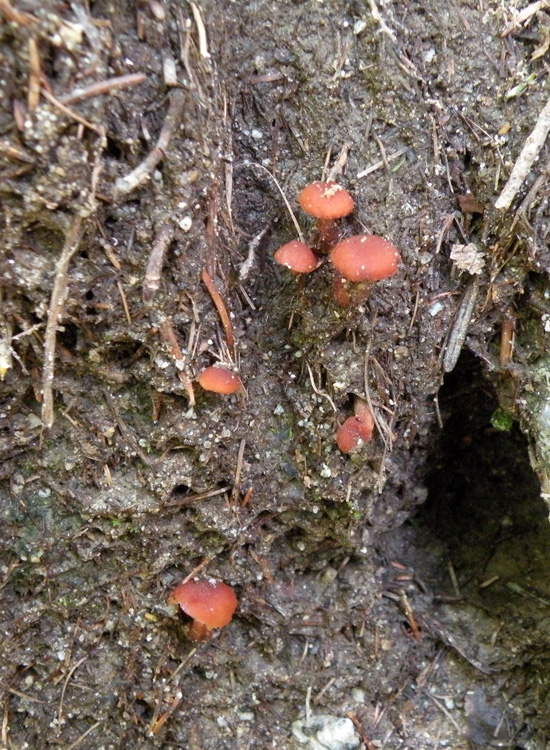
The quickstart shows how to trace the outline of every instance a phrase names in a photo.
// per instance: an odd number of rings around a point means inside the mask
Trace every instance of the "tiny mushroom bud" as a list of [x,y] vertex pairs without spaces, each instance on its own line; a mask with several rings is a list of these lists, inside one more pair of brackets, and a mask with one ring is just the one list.
[[313,272],[318,264],[318,259],[311,249],[305,244],[296,240],[294,240],[282,246],[275,252],[274,257],[275,261],[284,266],[293,272],[300,274]]
[[230,622],[237,607],[237,600],[233,589],[225,583],[208,579],[196,580],[192,579],[181,584],[168,596],[168,603],[178,603],[182,610],[193,619],[188,634],[189,639],[196,641],[208,640],[211,636],[213,629],[222,628]]
[[326,252],[338,239],[338,234],[334,220],[348,215],[354,209],[354,201],[346,189],[334,182],[324,182],[318,181],[310,184],[302,191],[298,199],[301,207],[307,213],[317,219],[317,228],[319,236],[318,244],[320,252]]
[[219,366],[209,366],[202,371],[198,377],[198,381],[202,388],[206,390],[222,394],[233,394],[242,389],[241,381],[237,375],[227,368]]
[[335,268],[346,280],[354,282],[373,282],[389,277],[396,272],[400,258],[399,252],[394,245],[382,237],[375,235],[366,234],[349,237],[334,247],[330,255],[330,259]]
[[340,427],[337,432],[336,437],[337,444],[340,450],[345,453],[354,453],[361,449],[363,444],[371,441],[374,427],[374,421],[368,407],[366,412],[361,412],[361,416],[356,415],[348,418]]

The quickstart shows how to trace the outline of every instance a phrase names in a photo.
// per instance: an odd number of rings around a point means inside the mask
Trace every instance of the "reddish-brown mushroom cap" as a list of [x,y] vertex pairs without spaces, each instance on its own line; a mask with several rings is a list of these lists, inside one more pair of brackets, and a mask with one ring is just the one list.
[[296,273],[310,273],[318,266],[318,258],[307,245],[297,240],[294,240],[280,247],[274,254],[275,261]]
[[349,237],[334,247],[330,255],[331,261],[336,269],[349,281],[355,282],[376,281],[389,277],[396,272],[400,258],[399,252],[393,244],[380,236],[367,234]]
[[230,586],[222,582],[202,579],[203,580],[190,580],[178,586],[168,597],[168,603],[178,603],[184,612],[203,625],[209,630],[226,626],[231,620],[237,607],[236,595]]
[[233,394],[240,390],[241,386],[241,382],[237,375],[227,368],[214,366],[209,366],[202,371],[197,379],[202,388],[209,391],[224,394]]
[[310,215],[318,219],[327,220],[333,220],[348,215],[354,209],[354,201],[346,189],[334,182],[322,182],[318,181],[310,184],[302,191],[299,197],[299,203],[303,210]]
[[357,416],[352,416],[345,420],[338,430],[336,436],[337,445],[342,452],[347,453],[353,453],[360,449],[363,444],[372,440],[374,421],[370,423],[365,422]]

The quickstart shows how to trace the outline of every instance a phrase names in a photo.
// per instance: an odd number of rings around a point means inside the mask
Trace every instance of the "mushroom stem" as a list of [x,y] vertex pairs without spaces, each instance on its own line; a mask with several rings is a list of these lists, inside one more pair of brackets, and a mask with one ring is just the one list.
[[206,625],[195,619],[194,619],[189,627],[188,634],[188,638],[193,641],[205,641],[210,640],[212,634],[212,630],[208,629]]
[[320,254],[328,254],[334,245],[338,243],[339,238],[339,234],[336,222],[332,219],[323,219],[319,218],[316,225],[317,233],[315,248]]
[[332,284],[332,296],[335,303],[341,307],[349,307],[353,305],[358,305],[366,300],[372,287],[372,282],[355,283],[349,282],[337,271],[335,271]]

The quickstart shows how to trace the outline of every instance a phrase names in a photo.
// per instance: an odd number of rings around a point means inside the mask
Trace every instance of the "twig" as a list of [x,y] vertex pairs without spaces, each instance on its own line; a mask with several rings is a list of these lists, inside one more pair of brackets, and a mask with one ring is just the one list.
[[244,460],[244,453],[246,445],[246,441],[244,437],[240,444],[237,458],[237,462],[235,472],[234,484],[231,495],[231,500],[233,504],[236,504],[240,491],[241,479],[242,471]]
[[166,251],[172,241],[174,234],[174,225],[170,222],[165,222],[159,229],[153,243],[143,283],[142,299],[145,304],[150,304],[153,300],[159,287],[163,264]]
[[235,337],[232,324],[227,309],[223,300],[206,269],[204,269],[201,274],[201,278],[211,297],[218,312],[225,334],[229,350],[234,354],[235,346]]
[[[158,717],[154,716],[149,728],[149,732],[153,735],[157,734],[162,728],[166,722],[179,706],[183,699],[183,695],[181,691],[178,691],[174,697],[168,710]],[[163,691],[161,691],[161,700]],[[159,704],[160,707],[160,700]]]
[[520,188],[524,182],[528,175],[543,146],[550,131],[550,98],[540,113],[534,128],[526,140],[522,150],[518,158],[515,163],[509,178],[500,195],[494,204],[497,209],[508,209]]
[[40,98],[40,89],[41,73],[40,58],[36,39],[30,37],[28,41],[29,73],[27,100],[28,112],[34,112],[38,106]]
[[127,300],[125,292],[121,282],[117,280],[117,286],[121,299],[126,319],[129,325],[133,324]]
[[94,125],[80,115],[64,105],[44,88],[42,88],[41,91],[42,95],[52,104],[67,116],[73,119],[99,135],[103,138],[105,135],[105,131],[103,127]]
[[385,160],[381,160],[368,167],[356,175],[358,180],[365,177],[381,168],[391,161],[395,160],[407,152],[409,150],[405,147],[399,149],[391,154],[386,154]]
[[285,194],[280,184],[273,174],[265,167],[263,165],[256,162],[244,162],[244,166],[250,166],[259,168],[268,174],[271,179],[273,180],[281,195],[298,234],[300,241],[304,242],[304,237],[295,215]]
[[53,398],[53,389],[55,354],[57,326],[61,315],[66,296],[68,280],[67,274],[69,263],[77,250],[83,233],[81,216],[76,216],[66,238],[61,254],[56,265],[55,279],[49,306],[44,343],[44,362],[42,376],[43,401],[42,406],[42,419],[43,427],[47,429],[51,428],[54,421]]
[[94,83],[85,88],[76,89],[71,93],[60,97],[58,101],[65,105],[78,103],[87,99],[100,95],[111,93],[113,90],[127,88],[142,83],[148,78],[144,73],[135,73],[126,75],[115,77]]
[[78,738],[71,745],[66,748],[66,750],[75,750],[80,743],[90,734],[103,722],[97,721],[92,725]]
[[115,198],[129,193],[143,184],[150,178],[155,168],[164,157],[172,137],[180,122],[184,110],[185,96],[183,91],[175,88],[170,95],[170,105],[158,140],[154,148],[141,163],[129,174],[115,182]]
[[505,37],[517,29],[541,9],[548,8],[549,4],[546,0],[538,0],[531,3],[522,10],[518,12],[514,12],[513,19],[501,33],[501,37]]
[[224,487],[206,492],[200,493],[183,498],[164,503],[164,507],[172,507],[187,506],[199,501],[223,494],[229,491],[229,486],[224,486]]
[[88,656],[83,656],[79,661],[75,663],[71,669],[70,669],[64,682],[61,694],[57,720],[60,727],[63,719],[63,707],[64,699],[67,687],[70,680],[72,676],[76,670],[83,662],[87,660]]
[[174,331],[170,319],[166,318],[159,326],[159,331],[162,337],[170,347],[171,353],[174,358],[176,368],[180,381],[183,385],[187,393],[188,397],[189,406],[195,406],[195,399],[193,387],[191,380],[184,370],[185,364],[185,360]]
[[335,162],[329,171],[327,177],[327,181],[335,181],[342,173],[347,161],[349,149],[350,149],[352,145],[351,142],[345,142],[342,147],[340,152]]
[[202,58],[210,58],[207,41],[206,32],[200,9],[194,2],[190,3],[194,19],[197,28],[199,40],[199,51]]
[[378,9],[376,5],[375,0],[368,0],[370,7],[372,16],[374,21],[378,23],[379,27],[379,31],[388,35],[393,42],[395,42],[396,38],[395,34],[391,28],[386,24]]
[[332,399],[329,394],[321,390],[316,386],[312,370],[309,363],[305,362],[308,372],[309,376],[311,385],[314,392],[318,395],[328,400],[334,411],[336,414],[337,409]]

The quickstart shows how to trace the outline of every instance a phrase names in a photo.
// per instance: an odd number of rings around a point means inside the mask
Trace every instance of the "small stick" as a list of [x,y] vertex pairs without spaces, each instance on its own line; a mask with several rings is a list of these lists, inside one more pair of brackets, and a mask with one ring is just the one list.
[[199,7],[193,2],[190,3],[194,19],[197,28],[199,40],[199,51],[202,58],[211,58],[210,54],[208,50],[208,46],[205,27]]
[[179,125],[184,110],[185,94],[181,89],[174,89],[170,95],[170,102],[167,114],[156,145],[143,161],[129,174],[115,182],[115,196],[120,197],[143,185],[151,176],[155,168],[164,157],[174,133]]
[[184,371],[185,362],[184,357],[178,342],[170,320],[171,319],[167,318],[159,325],[159,331],[162,337],[168,344],[175,361],[176,368],[180,381],[183,385],[187,393],[188,397],[189,406],[195,406],[195,400],[192,382],[188,375]]
[[145,304],[150,304],[153,300],[159,287],[163,264],[166,251],[172,241],[174,234],[174,225],[170,222],[165,222],[159,229],[153,243],[144,279],[143,286],[142,299]]
[[82,224],[82,217],[76,216],[68,233],[60,256],[56,265],[55,279],[50,302],[44,340],[44,361],[42,375],[42,388],[43,392],[42,415],[43,428],[50,429],[54,421],[53,398],[53,389],[55,354],[57,325],[59,321],[66,296],[68,280],[67,274],[69,263],[77,250],[83,233]]
[[256,162],[244,162],[244,166],[250,166],[259,168],[265,172],[274,182],[281,195],[298,234],[300,241],[304,243],[304,237],[295,215],[285,194],[280,184],[274,175],[265,167],[261,164]]
[[174,697],[170,706],[168,710],[159,717],[154,719],[149,728],[150,733],[153,735],[157,734],[162,728],[166,722],[178,707],[182,701],[182,693],[178,691]]
[[543,146],[550,131],[550,98],[540,113],[536,123],[531,133],[526,140],[522,150],[518,158],[515,163],[509,178],[500,195],[495,203],[495,208],[500,209],[508,209],[520,188],[524,182],[528,175]]
[[376,750],[376,748],[365,733],[362,725],[360,721],[355,713],[350,710],[347,715],[354,725],[359,733],[361,739],[365,746],[366,750]]
[[235,505],[240,492],[240,488],[242,471],[244,460],[244,453],[246,445],[246,440],[243,438],[241,441],[238,452],[237,461],[235,472],[234,484],[233,489],[231,495],[231,500]]
[[335,162],[329,171],[327,177],[327,181],[335,181],[342,173],[347,161],[348,155],[349,150],[352,144],[349,142],[345,142],[342,147],[340,152]]
[[420,630],[411,605],[406,594],[403,590],[399,590],[399,599],[408,622],[414,639],[420,641],[422,637]]
[[110,93],[114,90],[126,88],[142,83],[148,78],[144,73],[136,73],[115,77],[94,83],[85,88],[76,89],[71,93],[58,98],[60,102],[65,105],[78,103],[84,100],[100,95]]
[[537,0],[531,3],[525,8],[523,10],[514,12],[514,16],[512,20],[501,33],[500,36],[504,37],[513,32],[532,17],[535,14],[542,9],[548,8],[548,2],[545,0]]
[[227,486],[210,491],[193,495],[180,499],[165,503],[164,507],[175,507],[191,505],[195,502],[217,496],[228,492],[230,488]]
[[381,160],[368,167],[356,175],[357,179],[365,177],[381,168],[391,161],[395,160],[407,152],[408,148],[401,148],[394,152],[386,155],[385,161]]
[[64,105],[44,88],[42,88],[41,93],[50,103],[56,107],[67,116],[73,119],[99,135],[103,138],[105,135],[105,131],[101,126],[97,126],[91,123],[74,111]]
[[506,367],[511,362],[514,348],[515,321],[513,307],[508,307],[505,311],[501,326],[501,334],[499,358],[499,363],[502,368]]
[[30,70],[29,74],[27,100],[27,104],[29,112],[34,112],[38,106],[40,98],[40,90],[41,72],[40,59],[37,42],[32,36],[28,41],[28,48],[29,66]]
[[92,725],[78,738],[69,746],[67,746],[66,750],[75,750],[81,742],[99,726],[101,725],[102,721],[97,721]]
[[122,303],[126,319],[129,325],[133,324],[127,300],[121,281],[117,281],[117,288],[118,288]]
[[224,329],[228,347],[234,354],[235,342],[235,337],[232,324],[226,307],[224,302],[213,282],[207,270],[204,269],[201,274],[201,278],[211,297],[217,310]]

